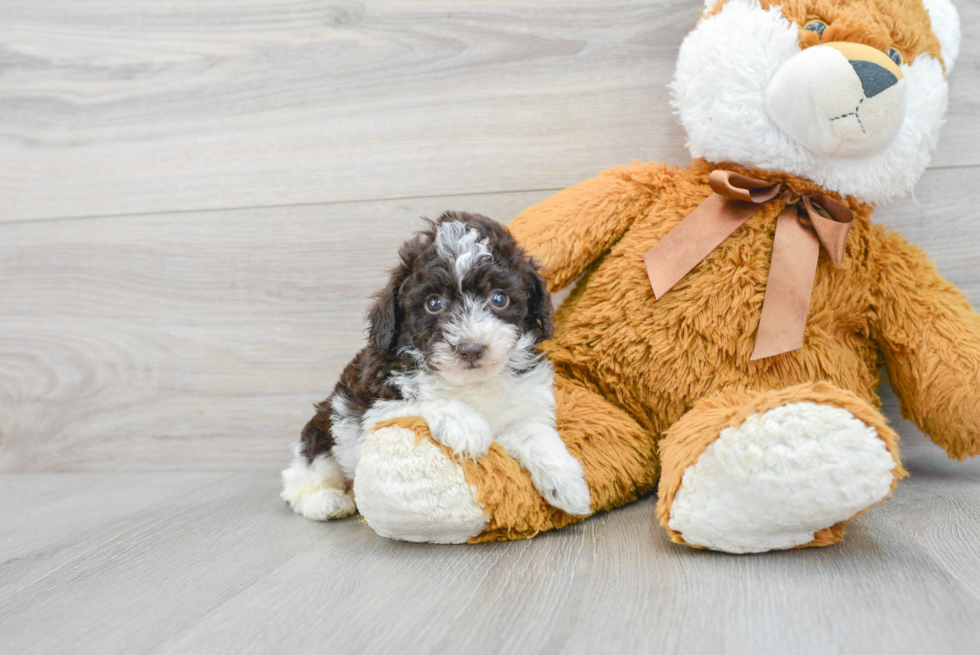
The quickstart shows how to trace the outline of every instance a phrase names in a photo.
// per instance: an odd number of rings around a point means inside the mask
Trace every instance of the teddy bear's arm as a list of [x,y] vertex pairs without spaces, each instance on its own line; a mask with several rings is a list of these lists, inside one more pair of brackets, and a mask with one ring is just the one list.
[[903,415],[912,421],[953,458],[959,459],[980,454],[980,315],[974,312],[962,293],[942,277],[923,251],[897,234],[882,231],[880,235],[879,284],[875,296],[877,319],[876,336],[885,361],[892,386],[901,403]]
[[679,171],[661,164],[637,164],[609,170],[596,177],[566,189],[524,211],[507,226],[527,252],[543,265],[549,292],[560,290],[576,279],[593,262],[614,244],[637,218],[648,214],[652,205],[663,190],[672,184]]

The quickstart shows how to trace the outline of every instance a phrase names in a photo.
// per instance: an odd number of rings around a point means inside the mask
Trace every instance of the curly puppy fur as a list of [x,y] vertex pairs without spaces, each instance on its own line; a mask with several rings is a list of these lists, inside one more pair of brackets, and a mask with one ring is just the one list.
[[[369,316],[369,343],[344,370],[332,395],[317,405],[317,413],[304,428],[294,464],[284,473],[284,496],[297,512],[318,520],[352,513],[352,502],[336,509],[309,508],[306,498],[327,488],[349,487],[355,473],[365,432],[380,422],[399,417],[419,416],[427,422],[435,438],[458,455],[474,458],[485,454],[495,439],[530,473],[536,488],[549,503],[575,515],[589,513],[589,495],[579,463],[569,455],[555,429],[551,366],[537,351],[537,345],[551,334],[553,308],[538,268],[502,225],[484,216],[448,211],[403,245],[388,285],[377,295]],[[330,471],[320,484],[296,485],[294,479],[310,480],[309,471]],[[323,501],[336,504],[336,494],[328,494]]]

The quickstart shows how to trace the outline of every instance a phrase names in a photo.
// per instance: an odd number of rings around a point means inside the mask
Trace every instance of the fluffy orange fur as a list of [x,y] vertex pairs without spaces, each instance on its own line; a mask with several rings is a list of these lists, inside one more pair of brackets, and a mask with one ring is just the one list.
[[[523,213],[510,225],[518,240],[544,264],[553,290],[582,275],[579,285],[557,314],[557,334],[545,347],[561,377],[574,382],[629,414],[646,432],[643,439],[654,444],[665,476],[679,476],[690,462],[676,450],[661,449],[661,441],[672,426],[705,399],[743,399],[730,407],[732,418],[747,415],[759,399],[820,380],[842,405],[874,427],[898,459],[894,435],[877,409],[878,359],[882,354],[907,415],[955,458],[980,453],[980,412],[972,400],[980,390],[980,319],[953,286],[943,280],[920,250],[870,220],[871,207],[845,197],[855,216],[844,262],[837,268],[821,252],[802,349],[756,362],[749,361],[765,289],[776,218],[784,203],[773,199],[659,301],[653,297],[642,262],[643,254],[709,195],[708,176],[716,166],[785,185],[796,194],[822,192],[813,183],[787,175],[698,161],[685,171],[653,163],[616,169],[565,191]],[[738,424],[736,418],[700,433],[692,462],[726,425]],[[818,533],[816,544],[832,543],[843,534],[843,526],[836,526],[831,535]],[[662,482],[661,519],[665,524],[671,486]],[[588,468],[590,483],[602,476]],[[855,412],[846,398],[862,404]]]
[[[764,10],[777,5],[786,18],[800,26],[800,46],[805,47],[835,41],[843,41],[864,44],[885,52],[894,47],[901,53],[905,61],[910,62],[921,53],[928,53],[934,58],[942,62],[940,42],[931,30],[922,28],[930,25],[929,14],[920,0],[758,0]],[[802,28],[810,20],[820,20],[829,25],[822,35]],[[707,10],[706,15],[717,13],[729,0],[723,0]]]
[[[871,222],[871,207],[790,175],[698,160],[685,170],[660,164],[638,164],[611,170],[563,191],[522,213],[508,226],[526,250],[543,265],[552,292],[579,281],[556,315],[556,334],[542,347],[555,365],[558,428],[570,452],[582,462],[595,511],[612,509],[659,485],[658,518],[677,543],[684,537],[668,528],[670,507],[685,472],[726,427],[740,425],[749,415],[792,402],[806,401],[844,408],[875,430],[897,462],[893,481],[906,474],[899,462],[897,438],[878,409],[879,360],[883,359],[905,415],[955,459],[980,454],[980,321],[960,292],[942,278],[923,252],[899,235]],[[707,178],[716,167],[781,184],[794,194],[826,194],[848,205],[855,216],[842,265],[835,266],[820,252],[802,349],[766,359],[750,362],[765,291],[777,217],[785,203],[773,198],[659,300],[653,297],[642,256],[712,193]],[[800,45],[815,45],[819,35],[801,29],[808,20],[820,19],[830,24],[821,40],[860,42],[882,50],[897,48],[908,61],[926,51],[939,60],[940,48],[920,0],[779,0],[785,16],[800,25]],[[470,541],[523,538],[579,520],[547,505],[536,493],[527,474],[495,444],[479,461],[458,461],[490,519],[486,531]],[[827,545],[841,540],[848,520],[818,531],[808,546]],[[420,438],[431,439],[423,422],[407,422]]]
[[[810,182],[787,175],[698,160],[686,170],[650,163],[615,169],[566,190],[522,213],[509,227],[525,247],[543,264],[552,291],[582,277],[556,316],[557,334],[543,346],[555,365],[558,428],[570,452],[581,461],[593,497],[592,511],[608,510],[632,501],[661,481],[658,515],[664,526],[683,473],[726,426],[738,426],[751,413],[802,400],[843,407],[875,429],[898,462],[897,438],[878,409],[878,357],[882,354],[905,413],[953,457],[980,454],[980,320],[959,291],[942,279],[922,251],[870,220],[871,207],[844,197],[855,216],[843,265],[835,266],[821,252],[802,349],[768,359],[749,362],[765,289],[776,218],[784,203],[776,198],[725,241],[666,295],[657,301],[646,278],[642,255],[711,193],[707,178],[714,168],[735,170],[751,177],[781,182],[796,194],[825,192]],[[529,537],[580,520],[547,505],[534,489],[528,475],[497,445],[476,462],[457,460],[490,518],[488,528],[472,542]],[[818,532],[810,545],[828,545],[842,538],[846,521]],[[421,438],[431,439],[423,422],[405,419]],[[906,474],[899,464],[895,480]]]

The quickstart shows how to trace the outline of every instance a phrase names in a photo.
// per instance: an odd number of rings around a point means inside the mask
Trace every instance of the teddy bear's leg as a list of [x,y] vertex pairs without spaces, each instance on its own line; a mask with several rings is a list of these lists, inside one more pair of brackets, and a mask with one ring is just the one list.
[[846,523],[890,494],[898,478],[905,475],[898,456],[897,437],[878,410],[857,396],[823,381],[769,392],[732,391],[702,400],[670,428],[660,447],[663,471],[659,487],[658,518],[675,542],[735,553],[756,552],[805,546],[823,546],[842,540]]
[[[366,521],[379,535],[403,540],[450,543],[491,541],[524,538],[582,520],[587,516],[572,516],[548,504],[534,487],[529,473],[507,454],[499,443],[494,443],[487,454],[475,461],[457,458],[450,449],[432,440],[425,422],[415,417],[381,423],[367,435],[354,478],[354,492],[358,508]],[[607,510],[634,500],[638,494],[654,487],[659,469],[653,437],[630,417],[597,394],[577,384],[555,376],[557,428],[570,454],[582,464],[591,498],[591,513]]]
[[462,468],[449,449],[434,441],[424,420],[415,416],[381,422],[366,435],[355,471],[353,489],[358,509],[367,523],[381,536],[408,541],[440,543],[461,543],[482,532],[489,521],[479,503],[475,487],[467,481]]

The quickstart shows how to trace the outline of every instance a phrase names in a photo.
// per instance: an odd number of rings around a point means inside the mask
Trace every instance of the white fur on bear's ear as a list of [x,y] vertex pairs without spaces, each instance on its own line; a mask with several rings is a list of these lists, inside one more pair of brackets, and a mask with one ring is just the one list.
[[960,27],[960,22],[957,10],[950,0],[923,0],[924,5],[929,14],[933,32],[939,40],[941,45],[941,52],[947,76],[952,70],[959,53],[961,40]]
[[702,13],[706,13],[714,8],[718,4],[723,0],[704,0],[704,8]]

